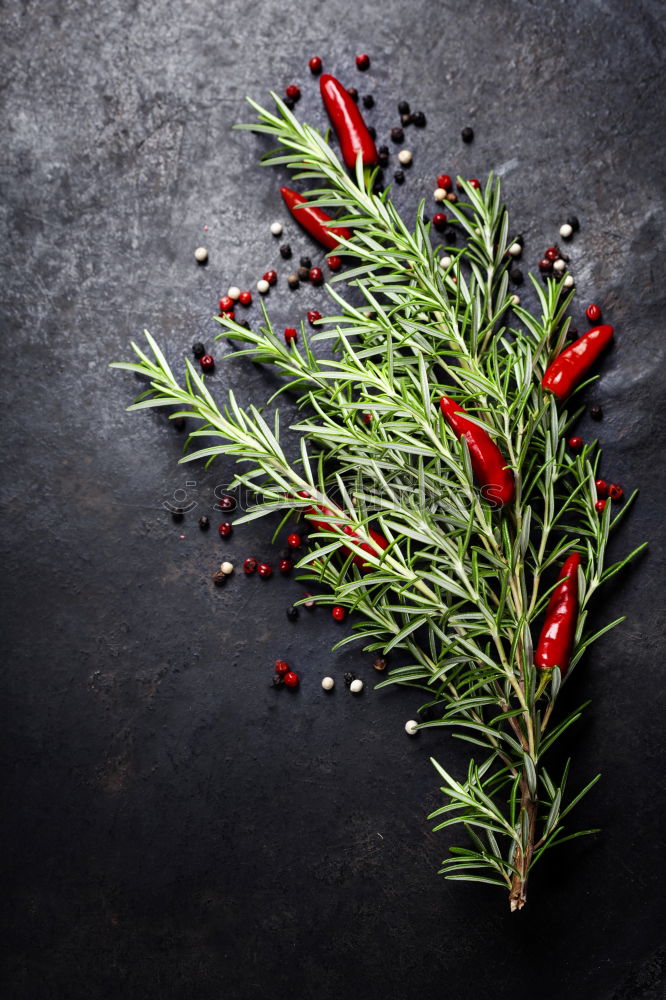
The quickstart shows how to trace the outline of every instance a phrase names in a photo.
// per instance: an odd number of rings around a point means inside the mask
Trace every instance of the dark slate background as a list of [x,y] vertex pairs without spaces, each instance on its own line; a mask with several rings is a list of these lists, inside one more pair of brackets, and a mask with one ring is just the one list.
[[[307,997],[444,995],[463,998],[657,1000],[663,987],[663,679],[662,630],[664,249],[664,7],[621,0],[381,3],[170,0],[15,0],[2,4],[3,392],[3,942],[9,955],[1,993],[6,1000]],[[148,326],[176,365],[199,337],[212,345],[215,300],[232,282],[250,288],[268,266],[279,265],[280,281],[268,304],[278,326],[325,302],[313,289],[290,294],[268,223],[279,217],[297,254],[315,250],[284,216],[277,195],[279,176],[256,165],[262,142],[229,127],[248,116],[242,100],[299,81],[304,116],[323,124],[317,89],[306,65],[315,53],[329,70],[377,99],[369,118],[384,138],[404,97],[428,114],[428,128],[407,134],[415,161],[397,201],[411,214],[440,171],[469,176],[500,172],[515,229],[526,234],[526,264],[534,264],[568,212],[579,214],[582,229],[569,251],[580,294],[572,314],[581,328],[585,304],[597,300],[617,331],[617,344],[588,399],[604,406],[604,422],[580,429],[603,440],[603,474],[642,495],[613,545],[618,554],[651,537],[652,552],[595,606],[596,625],[624,613],[628,620],[589,654],[570,696],[594,702],[569,739],[575,788],[599,770],[604,780],[577,812],[578,824],[602,826],[604,834],[555,853],[533,876],[527,910],[512,917],[498,890],[446,882],[435,873],[450,841],[426,820],[439,801],[431,753],[460,774],[466,747],[433,729],[410,741],[402,727],[421,702],[417,691],[372,691],[375,676],[366,653],[328,651],[344,631],[322,609],[287,623],[284,607],[303,592],[296,580],[234,578],[219,592],[209,580],[222,555],[276,557],[268,524],[240,527],[226,544],[195,525],[231,474],[231,465],[177,467],[183,439],[161,414],[126,415],[138,383],[106,365],[129,356],[129,341]],[[241,360],[223,363],[220,344],[214,392],[262,402],[271,378]],[[179,527],[160,505],[190,479],[198,506]],[[279,655],[303,674],[297,694],[270,689],[271,666]],[[365,678],[366,692],[354,699],[340,682],[346,668]],[[370,73],[358,74],[353,56],[366,49],[373,59]],[[210,248],[210,266],[197,268],[192,251],[200,243]],[[318,686],[324,672],[339,680],[331,697]],[[473,146],[459,141],[466,123],[477,131]]]

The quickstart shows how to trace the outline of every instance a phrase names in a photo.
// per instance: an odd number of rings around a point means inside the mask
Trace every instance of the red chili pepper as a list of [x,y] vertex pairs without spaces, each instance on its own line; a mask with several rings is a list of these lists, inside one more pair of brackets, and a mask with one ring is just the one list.
[[469,449],[471,462],[475,476],[481,487],[481,492],[485,499],[492,501],[497,506],[502,506],[512,501],[515,495],[515,485],[513,472],[506,467],[507,463],[499,448],[485,430],[466,418],[466,413],[460,405],[444,395],[439,402],[443,416],[458,438],[465,437]]
[[340,82],[330,74],[324,74],[320,80],[320,90],[325,107],[335,130],[339,141],[343,160],[348,168],[355,168],[357,155],[361,151],[363,166],[370,166],[378,163],[378,153],[374,142],[355,102]]
[[549,670],[557,666],[564,677],[568,669],[573,647],[578,615],[578,569],[580,565],[580,557],[578,553],[572,553],[563,565],[558,578],[559,583],[552,592],[547,608],[545,619],[534,656],[534,661],[537,668],[543,670]]
[[338,247],[341,239],[350,239],[352,234],[346,227],[335,227],[333,219],[322,210],[316,207],[310,206],[306,198],[291,189],[281,188],[281,194],[288,208],[294,217],[308,233],[327,249],[332,250]]
[[[339,532],[343,533],[353,540],[361,550],[377,558],[379,554],[367,543],[363,542],[350,525],[338,523],[334,524],[317,519],[322,516],[336,518],[344,516],[342,511],[323,507],[311,507],[305,508],[305,514],[317,530],[335,533]],[[343,552],[350,554],[354,551],[353,562],[363,571],[373,570],[373,565],[369,563],[356,551],[343,546]],[[372,528],[366,528],[367,532],[376,544],[383,550],[388,547],[388,541],[380,534]],[[300,491],[298,495],[305,499],[309,496],[306,492]]]
[[542,379],[542,387],[551,392],[560,400],[565,399],[586,374],[612,339],[614,331],[612,325],[602,325],[591,329],[567,348],[549,365]]

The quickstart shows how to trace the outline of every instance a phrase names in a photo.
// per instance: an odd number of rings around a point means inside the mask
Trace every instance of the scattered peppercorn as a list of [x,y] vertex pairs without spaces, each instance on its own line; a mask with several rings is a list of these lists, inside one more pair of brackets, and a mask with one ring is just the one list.
[[589,412],[592,419],[596,421],[600,421],[603,416],[603,412],[601,406],[594,404],[596,405],[591,406]]
[[195,342],[192,346],[192,352],[195,358],[198,359],[202,357],[205,353],[205,347],[203,343],[199,342]]
[[427,123],[425,114],[421,111],[417,111],[412,114],[412,122],[416,127],[421,128],[425,127]]
[[386,658],[378,656],[374,658],[373,663],[373,668],[377,671],[382,671],[386,669],[387,663]]
[[248,575],[252,575],[257,569],[258,564],[256,558],[249,557],[244,560],[243,567],[244,572]]
[[583,441],[580,437],[574,436],[569,439],[568,444],[571,450],[577,453],[581,451],[583,447]]
[[267,564],[259,564],[257,568],[257,572],[262,579],[267,579],[271,577],[273,572],[272,567]]
[[300,88],[296,85],[292,84],[287,86],[285,92],[286,96],[296,101],[300,100],[301,94]]
[[363,689],[363,681],[357,678],[350,683],[349,689],[352,693],[356,694],[360,693]]
[[571,225],[567,223],[565,223],[560,226],[559,233],[562,238],[566,240],[571,239],[573,233],[573,229]]
[[291,111],[294,109],[296,102],[293,98],[285,97],[283,100],[284,105]]
[[215,362],[212,356],[208,355],[203,355],[199,360],[202,371],[206,373],[210,373],[214,371],[215,366]]
[[203,531],[209,530],[210,526],[210,522],[209,518],[205,515],[204,515],[199,518],[199,528]]
[[339,606],[334,606],[332,609],[332,616],[335,620],[339,622],[343,621],[346,616],[346,611],[343,607]]
[[288,344],[293,341],[297,341],[298,337],[297,330],[294,328],[284,328],[284,338],[286,343]]
[[458,199],[456,193],[452,191],[452,192],[447,193],[446,198],[449,202],[454,203],[456,203]]
[[358,104],[359,96],[357,89],[353,87],[347,88],[347,92],[354,102]]
[[235,510],[237,505],[236,499],[232,496],[226,494],[219,498],[218,497],[217,507],[222,510],[228,511]]
[[299,548],[302,544],[302,540],[301,536],[297,533],[293,533],[288,536],[287,540],[287,544],[290,549]]
[[299,675],[292,671],[288,671],[283,678],[284,685],[290,688],[294,688],[298,687],[299,683]]
[[215,585],[219,587],[225,584],[227,577],[221,570],[214,573],[212,579]]
[[433,216],[432,223],[435,228],[440,231],[444,229],[446,225],[447,221],[447,217],[442,213],[437,212]]
[[324,279],[323,273],[321,269],[317,267],[312,267],[309,272],[309,279],[313,285],[317,286],[322,284]]
[[292,605],[287,608],[286,613],[288,620],[292,621],[296,621],[299,616],[299,612],[297,607]]
[[471,143],[474,138],[474,132],[472,128],[466,125],[461,131],[461,137],[463,142],[467,143]]
[[335,272],[339,271],[342,265],[342,260],[338,255],[333,255],[329,257],[328,256],[327,261],[328,267]]
[[407,166],[411,165],[413,158],[413,153],[409,149],[404,149],[399,151],[398,156],[398,160],[403,166]]
[[252,297],[251,292],[247,291],[242,291],[239,296],[239,301],[242,306],[248,307],[252,302]]
[[291,669],[287,661],[283,661],[278,659],[275,663],[275,672],[280,676],[284,676]]
[[410,106],[408,102],[403,100],[399,102],[397,107],[399,114],[410,114],[411,110]]
[[322,61],[320,57],[315,56],[310,59],[308,64],[309,68],[313,75],[319,75],[322,70]]
[[546,258],[542,258],[539,262],[538,266],[540,271],[543,273],[550,273],[552,270],[552,262]]
[[598,497],[606,497],[608,494],[608,484],[603,480],[600,479],[595,481],[595,486],[597,493]]
[[333,678],[329,676],[327,676],[322,679],[321,684],[322,688],[326,691],[330,691],[334,688],[335,682]]
[[290,244],[282,244],[279,249],[280,254],[283,259],[290,259],[292,255],[292,250]]
[[205,264],[208,259],[208,250],[204,247],[197,247],[194,252],[194,256],[196,261],[200,264]]
[[402,128],[398,127],[393,127],[390,132],[390,137],[393,142],[399,144],[404,141],[404,133]]
[[567,218],[566,222],[572,229],[575,232],[579,231],[580,225],[578,218],[575,216],[571,216]]
[[509,275],[511,282],[517,285],[522,285],[524,278],[523,273],[520,268],[514,267],[509,270]]
[[367,53],[363,53],[356,56],[356,64],[357,68],[361,71],[366,71],[370,66],[370,58]]
[[394,172],[394,179],[397,184],[402,185],[405,180],[405,176],[404,171],[399,169]]
[[363,96],[362,101],[365,108],[369,109],[373,108],[375,103],[373,95],[368,94]]
[[352,682],[356,679],[356,675],[352,672],[349,671],[344,673],[344,680],[345,686],[349,688]]
[[293,565],[292,560],[285,558],[279,560],[278,564],[278,568],[280,572],[284,574],[288,574],[293,569]]
[[226,295],[219,299],[219,308],[221,312],[231,312],[234,308],[234,300],[227,295]]
[[468,179],[468,184],[473,188],[480,191],[481,185],[480,181],[476,178],[472,178]]
[[272,686],[277,687],[282,686],[283,682],[283,678],[278,674],[274,674],[272,678]]
[[601,318],[601,310],[599,306],[595,304],[590,304],[586,309],[585,313],[589,321],[593,323],[597,323]]
[[309,270],[312,266],[312,262],[310,256],[302,256],[300,259],[300,266],[308,269]]
[[174,417],[171,422],[175,430],[179,432],[183,430],[185,426],[185,418],[181,416],[177,417]]
[[182,508],[176,508],[171,511],[173,522],[179,523],[183,521],[184,517],[184,512]]
[[374,142],[375,138],[376,140],[377,134],[376,130],[374,126],[368,126],[367,130],[370,137]]
[[287,283],[290,289],[294,290],[298,288],[300,284],[299,278],[296,273],[291,273],[287,278]]
[[268,281],[262,278],[257,282],[256,287],[260,294],[266,294],[270,289],[270,285]]
[[619,485],[615,484],[610,484],[608,488],[608,494],[610,498],[614,500],[618,500],[622,498],[623,494],[623,490]]
[[567,333],[567,340],[576,340],[578,337],[578,329],[573,326],[569,326]]
[[232,574],[234,570],[233,564],[229,561],[225,561],[220,564],[220,570],[226,577]]
[[316,322],[322,318],[320,313],[316,310],[311,310],[307,312],[307,319],[310,325],[314,325]]
[[437,178],[437,187],[441,188],[447,192],[451,190],[453,185],[452,178],[448,175],[439,175]]
[[389,152],[388,147],[384,146],[380,146],[378,149],[378,161],[380,166],[384,167],[388,165],[389,156]]
[[607,502],[604,498],[596,502],[594,506],[596,512],[602,514],[607,506]]
[[220,537],[224,538],[228,538],[232,534],[233,528],[232,524],[229,522],[223,522],[218,526],[218,530]]
[[300,266],[297,272],[297,276],[298,280],[303,281],[308,281],[310,274],[310,269],[304,266]]
[[559,260],[560,256],[560,252],[558,247],[554,246],[550,247],[545,251],[544,258],[552,262]]
[[269,285],[275,285],[277,281],[278,276],[276,270],[271,269],[263,275],[263,280],[267,281]]

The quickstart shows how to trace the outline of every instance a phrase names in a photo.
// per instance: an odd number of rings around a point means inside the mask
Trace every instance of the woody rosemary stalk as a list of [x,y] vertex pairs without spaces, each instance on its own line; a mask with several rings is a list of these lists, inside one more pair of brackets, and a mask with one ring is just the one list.
[[[551,747],[581,715],[581,708],[560,719],[556,709],[563,678],[558,666],[545,674],[534,667],[532,635],[546,608],[564,558],[574,551],[581,556],[577,620],[567,685],[588,646],[622,619],[585,632],[589,603],[598,588],[643,548],[606,567],[607,538],[631,501],[618,513],[611,501],[600,518],[594,509],[599,447],[589,443],[574,457],[564,448],[567,429],[576,417],[540,386],[546,367],[564,345],[570,296],[555,279],[542,286],[533,278],[540,315],[512,306],[505,269],[509,227],[497,180],[491,177],[482,192],[462,182],[466,203],[448,206],[466,244],[445,251],[453,262],[443,269],[420,211],[413,230],[400,218],[387,193],[373,194],[374,175],[359,160],[351,177],[322,134],[297,120],[275,94],[275,114],[250,101],[259,121],[242,127],[271,136],[279,147],[264,157],[265,164],[285,166],[315,187],[303,193],[351,233],[337,252],[350,258],[351,267],[327,286],[335,309],[310,339],[302,325],[301,347],[276,335],[263,302],[263,327],[256,333],[220,316],[221,336],[242,345],[235,353],[274,367],[283,378],[271,421],[255,405],[243,410],[232,394],[221,409],[189,360],[182,385],[149,333],[147,353],[135,346],[136,362],[115,364],[144,376],[149,387],[130,410],[172,404],[174,417],[191,415],[202,422],[189,441],[220,439],[188,454],[183,462],[233,454],[239,464],[235,481],[255,491],[259,502],[237,524],[276,510],[309,518],[311,549],[298,563],[303,579],[329,585],[320,602],[341,605],[356,613],[354,629],[338,645],[360,639],[367,650],[400,652],[400,663],[379,686],[400,684],[419,689],[436,717],[420,726],[445,728],[472,745],[477,756],[460,780],[433,760],[442,781],[443,805],[432,814],[438,829],[462,825],[469,836],[469,846],[453,847],[441,870],[448,878],[487,882],[505,888],[513,910],[524,906],[529,871],[550,847],[591,831],[568,829],[568,815],[597,778],[572,795],[567,786],[569,762],[557,778],[544,763]],[[501,508],[488,503],[478,487],[465,434],[456,434],[439,408],[444,395],[459,404],[470,426],[477,423],[497,446],[513,476],[515,495]],[[300,439],[300,458],[290,462],[283,449],[277,400],[282,392],[295,399],[300,415],[289,431]]]

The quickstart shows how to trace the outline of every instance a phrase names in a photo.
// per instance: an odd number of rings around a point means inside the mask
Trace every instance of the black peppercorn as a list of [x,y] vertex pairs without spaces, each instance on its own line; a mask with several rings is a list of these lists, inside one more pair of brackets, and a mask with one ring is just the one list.
[[220,569],[213,575],[212,580],[216,586],[222,586],[226,583],[227,577]]
[[413,124],[413,116],[409,113],[400,115],[401,121],[401,125],[405,127],[409,126],[409,125]]
[[355,678],[356,680],[356,675],[352,672],[345,672],[344,677],[344,682],[346,687],[349,687]]
[[198,524],[201,530],[206,532],[210,527],[210,523],[209,518],[205,515],[200,517]]
[[396,183],[400,185],[404,183],[405,177],[404,171],[399,169],[400,170],[396,170],[393,176]]
[[272,686],[277,687],[282,686],[283,682],[282,676],[276,673],[272,679]]
[[401,115],[404,114],[409,114],[411,110],[408,102],[403,100],[398,103],[398,111]]
[[524,278],[523,273],[520,268],[516,267],[512,267],[510,270],[509,275],[511,282],[517,285],[523,284]]
[[412,116],[412,122],[416,127],[421,128],[425,127],[427,122],[424,112],[420,111],[415,111]]
[[310,256],[302,256],[300,259],[300,266],[308,269],[309,271],[312,267],[312,262]]
[[384,167],[388,166],[389,158],[388,152],[384,153],[378,152],[378,162],[380,166]]
[[308,281],[310,274],[310,268],[304,266],[298,267],[297,275],[297,279],[301,281]]
[[363,95],[363,106],[368,109],[373,108],[375,103],[374,98],[371,94]]
[[287,608],[286,615],[289,621],[297,621],[299,614],[298,608],[292,605]]
[[283,259],[290,259],[292,255],[292,250],[289,244],[284,244],[279,247],[280,254]]
[[456,230],[452,228],[447,228],[444,233],[444,237],[445,241],[449,244],[455,244],[457,240],[457,234]]
[[284,104],[289,110],[293,110],[295,104],[295,100],[290,97],[286,97],[282,99]]
[[176,508],[171,511],[173,521],[177,523],[182,522],[184,517],[184,512],[182,508]]
[[423,224],[425,225],[430,221],[430,217],[426,214],[424,212],[422,219]]
[[390,133],[390,137],[392,141],[398,144],[404,142],[404,133],[401,127],[396,127],[391,129]]
[[200,342],[195,342],[192,346],[192,352],[195,358],[199,358],[203,356],[206,352],[205,345]]
[[374,141],[376,138],[376,134],[377,136],[376,130],[373,126],[369,126],[367,130],[370,136]]
[[461,130],[461,137],[464,143],[468,143],[472,142],[474,138],[474,132],[471,127],[467,126]]
[[175,417],[172,421],[173,426],[176,431],[182,431],[185,426],[185,417]]
[[250,330],[250,325],[248,321],[246,320],[242,320],[237,324],[247,330]]
[[298,275],[295,272],[287,276],[287,283],[289,287],[293,290],[297,289],[300,283]]
[[598,405],[594,405],[590,407],[589,413],[592,419],[596,421],[600,421],[603,416],[602,408]]
[[574,232],[580,231],[580,224],[578,218],[575,216],[571,216],[566,219],[566,223],[571,226]]
[[359,97],[357,89],[353,87],[349,87],[347,91],[350,96],[354,102],[358,102]]
[[382,671],[386,669],[387,663],[386,658],[377,656],[373,661],[373,668],[378,671]]

